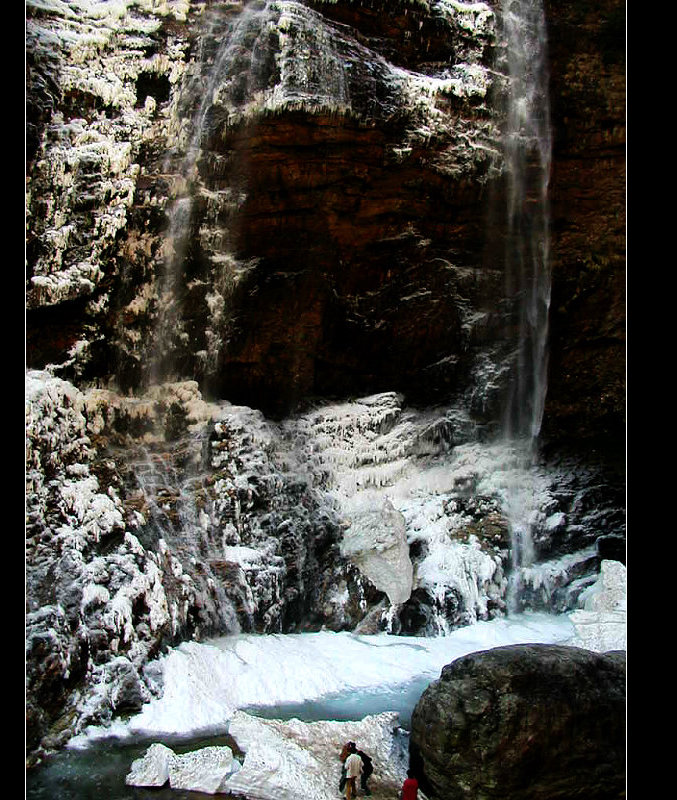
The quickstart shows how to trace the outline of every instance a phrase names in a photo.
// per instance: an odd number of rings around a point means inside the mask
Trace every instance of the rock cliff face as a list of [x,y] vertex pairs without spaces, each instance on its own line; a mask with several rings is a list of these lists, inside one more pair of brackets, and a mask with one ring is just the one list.
[[[496,425],[514,354],[514,298],[506,297],[502,264],[505,176],[500,140],[506,91],[505,51],[496,4],[430,0],[331,0],[260,2],[30,0],[27,4],[27,362],[27,427],[27,615],[29,746],[58,744],[80,725],[129,711],[160,689],[145,665],[167,643],[238,629],[267,632],[327,627],[429,634],[503,612],[508,530],[494,473],[477,442]],[[546,429],[551,441],[622,430],[622,71],[617,34],[619,3],[588,10],[574,2],[549,5],[555,131],[552,350]],[[554,561],[547,581],[533,573],[531,602],[568,609],[599,567],[601,542],[622,543],[622,500],[597,465],[555,448],[549,475],[537,475],[544,499],[536,525],[538,556]],[[379,550],[364,545],[376,529]]]
[[[72,68],[71,107],[50,120],[31,172],[32,207],[29,360],[32,366],[59,363],[65,376],[114,378],[123,389],[137,389],[157,374],[196,378],[207,392],[281,416],[312,395],[343,395],[395,389],[422,403],[478,391],[472,372],[484,367],[498,374],[503,353],[495,334],[506,318],[495,311],[502,289],[500,265],[481,265],[485,233],[487,181],[501,172],[495,99],[503,90],[492,74],[497,35],[490,6],[432,3],[380,3],[211,3],[191,25],[154,25],[132,8],[124,18],[134,42],[119,48],[123,27],[115,19],[96,48],[121,78],[103,97],[92,98],[90,61]],[[495,409],[495,397],[472,398],[477,413]],[[491,354],[479,352],[494,330]],[[168,248],[163,212],[169,219]],[[147,362],[158,365],[149,376]]]
[[556,438],[593,439],[599,436],[624,441],[625,372],[625,5],[608,0],[592,8],[578,1],[546,2],[546,15],[548,19],[552,109],[554,129],[552,191],[552,255],[551,358],[545,429]]
[[[282,416],[313,396],[341,396],[387,390],[402,391],[411,403],[464,402],[479,419],[494,419],[507,372],[511,321],[500,261],[504,221],[492,211],[501,205],[503,167],[500,147],[503,41],[493,5],[440,2],[317,2],[122,3],[113,10],[82,0],[75,15],[56,3],[28,4],[28,362],[32,368],[54,364],[63,378],[115,381],[125,392],[162,375],[196,379],[207,393]],[[546,426],[553,436],[623,429],[623,6],[612,2],[591,11],[571,2],[548,5],[555,146],[552,191],[554,216],[552,354]]]

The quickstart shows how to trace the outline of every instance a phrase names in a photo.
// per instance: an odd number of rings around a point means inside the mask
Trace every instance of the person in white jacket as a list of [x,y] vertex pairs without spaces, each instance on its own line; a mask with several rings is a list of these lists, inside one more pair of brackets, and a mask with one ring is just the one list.
[[352,741],[349,745],[349,754],[345,762],[346,775],[345,792],[345,797],[349,800],[357,796],[357,778],[361,775],[362,769],[362,760],[356,751],[356,745]]

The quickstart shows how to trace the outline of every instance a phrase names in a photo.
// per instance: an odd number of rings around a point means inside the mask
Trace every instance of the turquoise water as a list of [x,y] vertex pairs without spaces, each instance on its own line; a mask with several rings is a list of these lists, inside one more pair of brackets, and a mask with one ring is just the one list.
[[[204,793],[171,789],[167,787],[147,789],[127,786],[124,781],[132,762],[143,755],[151,742],[161,741],[178,753],[213,745],[228,745],[234,748],[232,741],[225,732],[220,735],[196,738],[174,738],[122,740],[117,738],[95,740],[85,749],[69,749],[56,754],[26,772],[26,800],[198,800],[215,797]],[[337,694],[318,700],[272,707],[247,708],[248,713],[267,718],[286,719],[295,718],[310,722],[330,719],[340,721],[359,720],[369,715],[387,711],[398,711],[403,728],[408,730],[412,711],[422,692],[430,681],[426,678],[420,678],[399,688]]]
[[141,800],[189,800],[208,796],[200,793],[179,791],[168,789],[145,789],[126,786],[125,778],[133,761],[144,753],[150,742],[123,743],[119,740],[97,742],[85,750],[66,750],[51,756],[40,764],[28,770],[26,776],[26,800]]
[[295,718],[308,722],[324,720],[351,721],[360,720],[367,716],[381,713],[385,711],[395,711],[399,713],[401,728],[409,730],[413,709],[422,693],[430,682],[431,678],[423,677],[393,689],[380,688],[376,690],[330,695],[322,699],[296,703],[283,704],[275,707],[251,707],[243,710],[264,718],[288,719]]

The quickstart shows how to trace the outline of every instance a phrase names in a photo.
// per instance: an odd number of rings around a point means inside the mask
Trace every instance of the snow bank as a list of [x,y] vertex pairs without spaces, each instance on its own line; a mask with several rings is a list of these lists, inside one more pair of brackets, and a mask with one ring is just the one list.
[[340,768],[338,755],[345,741],[354,741],[371,756],[374,763],[374,774],[371,784],[384,784],[390,788],[393,795],[404,777],[404,762],[397,758],[397,747],[394,732],[398,724],[397,714],[386,713],[366,718],[359,722],[345,722],[325,721],[309,723],[293,720],[286,722],[259,719],[238,711],[228,730],[246,754],[242,769],[225,782],[225,788],[259,800],[293,800],[304,798],[323,800],[336,798]]
[[239,709],[272,708],[285,704],[301,703],[339,695],[354,698],[355,693],[395,690],[421,678],[437,679],[443,666],[468,653],[497,646],[527,642],[567,643],[574,633],[569,618],[527,613],[514,618],[482,622],[454,631],[447,636],[431,638],[323,632],[305,634],[269,635],[243,634],[215,639],[206,643],[184,642],[158,661],[163,673],[164,694],[148,703],[124,725],[105,729],[90,728],[84,735],[73,740],[72,746],[85,746],[89,740],[113,734],[120,736],[194,735],[224,730]]
[[240,764],[234,758],[231,748],[224,746],[209,746],[177,756],[170,748],[160,743],[154,743],[148,749],[143,757],[134,761],[125,781],[127,785],[142,787],[162,787],[168,782],[171,788],[212,794],[225,791],[224,784],[227,778],[239,770]]
[[178,756],[163,744],[153,743],[142,757],[134,761],[126,778],[127,785],[143,787],[159,787],[167,784],[172,788],[211,794],[233,792],[261,800],[293,800],[309,798],[321,800],[335,798],[340,772],[339,753],[346,741],[356,741],[372,758],[375,770],[372,782],[389,788],[394,795],[404,776],[403,753],[395,734],[398,724],[398,714],[386,713],[368,717],[358,722],[325,721],[305,723],[295,719],[288,722],[259,719],[243,712],[237,712],[229,726],[229,732],[244,755],[242,766],[228,746],[207,746]]

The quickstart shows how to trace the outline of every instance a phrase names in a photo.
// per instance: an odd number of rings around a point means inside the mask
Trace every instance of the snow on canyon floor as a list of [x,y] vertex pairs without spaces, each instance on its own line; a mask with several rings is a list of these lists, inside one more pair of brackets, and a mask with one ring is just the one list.
[[[160,659],[164,678],[163,696],[147,704],[139,714],[110,728],[90,729],[72,741],[67,752],[72,759],[88,759],[98,749],[110,759],[111,749],[130,754],[120,761],[116,776],[110,775],[110,798],[134,798],[147,789],[123,784],[148,756],[151,743],[164,753],[165,764],[153,769],[160,786],[153,790],[153,798],[180,798],[179,788],[207,794],[228,793],[259,800],[323,800],[338,797],[339,752],[345,740],[354,740],[373,756],[376,768],[371,782],[374,798],[396,798],[406,771],[410,712],[427,684],[437,679],[444,665],[468,653],[502,645],[531,642],[568,643],[576,633],[569,617],[529,613],[471,625],[441,637],[430,638],[326,632],[264,636],[248,634],[218,638],[204,643],[184,642]],[[228,746],[241,752],[236,759],[230,759],[225,778],[216,780],[206,762],[211,756],[222,764]],[[175,789],[168,788],[166,778],[171,766]],[[29,791],[30,800],[48,796]]]
[[[556,643],[583,646],[578,613],[558,615],[527,613],[478,623],[432,638],[326,632],[264,636],[247,634],[181,644],[159,660],[164,678],[163,696],[146,704],[140,713],[110,728],[90,729],[72,741],[68,749],[29,772],[27,800],[51,800],[57,790],[62,800],[98,799],[103,791],[108,800],[134,800],[152,796],[154,800],[189,800],[223,793],[255,800],[327,800],[338,797],[339,751],[346,740],[354,740],[373,756],[376,769],[371,781],[374,800],[395,800],[407,768],[409,719],[414,706],[427,684],[437,679],[443,666],[468,653],[518,643]],[[623,566],[610,562],[585,604],[586,611],[606,630],[610,611],[619,614]],[[624,647],[624,637],[615,642],[604,640],[605,648]],[[161,757],[148,765],[152,747]],[[149,766],[155,788],[147,788]]]

